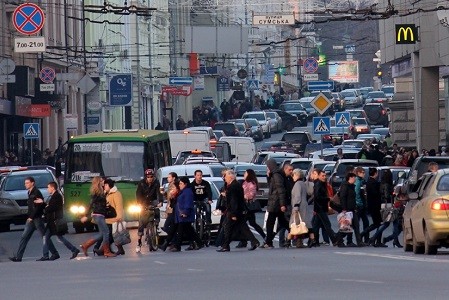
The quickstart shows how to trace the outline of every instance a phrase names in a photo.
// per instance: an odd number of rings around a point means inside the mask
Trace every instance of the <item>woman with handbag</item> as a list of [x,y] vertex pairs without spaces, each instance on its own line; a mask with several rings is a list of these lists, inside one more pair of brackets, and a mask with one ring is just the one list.
[[[124,213],[123,200],[122,193],[118,190],[114,180],[109,178],[104,181],[104,189],[106,196],[107,203],[111,206],[116,210],[116,217],[112,218],[107,218],[105,219],[109,229],[109,245],[115,242],[113,238],[112,230],[113,224],[117,225],[117,230],[119,230],[119,225],[123,220]],[[117,249],[116,255],[124,255],[125,253],[124,248],[123,250],[123,245],[116,243],[115,244],[118,250]]]
[[[243,179],[242,186],[244,193],[244,197],[247,208],[246,218],[250,226],[252,226],[262,237],[265,240],[266,235],[261,226],[256,223],[256,218],[255,213],[262,210],[259,202],[256,198],[258,187],[258,182],[257,177],[253,169],[247,169],[244,174]],[[235,248],[243,248],[247,247],[247,241],[241,241]]]
[[[55,260],[61,258],[58,252],[53,253],[49,258],[49,246],[51,239],[51,235],[56,235],[58,240],[64,244],[72,253],[71,259],[76,258],[80,251],[63,236],[68,230],[67,223],[64,218],[63,207],[63,199],[62,195],[58,191],[56,182],[49,182],[47,186],[47,190],[50,195],[50,199],[46,205],[44,213],[45,219],[47,223],[44,237],[43,250],[43,257],[37,260],[40,261]],[[40,199],[34,201],[44,201]]]
[[[98,235],[95,236],[95,238],[91,238],[81,245],[81,247],[85,256],[88,256],[88,249],[98,241],[102,240],[101,248],[103,251],[105,257],[115,257],[117,254],[110,252],[109,235],[109,230],[105,220],[106,210],[106,206],[107,202],[101,182],[102,178],[98,176],[93,178],[92,183],[90,189],[91,200],[88,211],[87,215],[91,214],[92,220],[97,224],[99,231]],[[81,222],[85,223],[89,218],[85,216],[81,218]]]
[[[312,229],[311,221],[308,217],[308,213],[307,192],[308,184],[304,180],[304,174],[302,170],[298,169],[294,169],[292,174],[293,178],[294,184],[291,194],[291,202],[292,212],[290,220],[290,224],[294,224],[297,225],[297,216],[300,216],[299,220],[305,222],[306,227]],[[287,244],[289,244],[289,241],[296,238],[296,248],[304,248],[303,240],[302,235],[295,236],[289,232],[287,239]],[[311,229],[308,233],[310,240],[314,240],[314,233]]]

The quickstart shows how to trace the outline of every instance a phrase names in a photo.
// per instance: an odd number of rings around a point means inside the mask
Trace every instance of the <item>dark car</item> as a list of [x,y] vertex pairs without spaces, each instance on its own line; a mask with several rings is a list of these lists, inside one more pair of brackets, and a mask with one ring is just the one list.
[[355,168],[359,166],[365,168],[365,180],[367,180],[369,175],[368,168],[373,167],[377,168],[379,163],[375,160],[359,159],[340,159],[335,166],[334,170],[329,178],[329,182],[332,186],[334,190],[338,190],[346,175],[346,170],[349,166]]
[[302,126],[299,124],[307,124],[307,114],[303,113],[304,114],[294,115],[289,113],[282,110],[276,109],[271,109],[269,110],[278,113],[282,120],[282,128],[285,130],[289,131],[293,130],[293,128],[297,126]]
[[313,143],[314,142],[309,132],[305,131],[290,131],[292,132],[287,132],[282,136],[281,140],[284,141],[291,143],[294,148],[296,153],[303,155],[307,144]]
[[235,123],[233,122],[216,122],[213,129],[216,130],[222,130],[225,132],[226,136],[240,136],[240,133]]
[[290,152],[294,152],[294,148],[291,143],[283,141],[267,141],[263,143],[258,150],[261,151],[277,151]]
[[367,116],[367,120],[370,126],[375,126],[388,127],[389,125],[389,118],[387,109],[384,107],[382,103],[368,103],[364,105],[363,109],[365,112]]
[[[279,107],[280,110],[284,111],[293,115],[297,115],[298,121],[300,121],[300,126],[307,126],[307,119],[308,115],[305,109],[299,101],[284,101]],[[306,116],[305,120],[304,116]]]

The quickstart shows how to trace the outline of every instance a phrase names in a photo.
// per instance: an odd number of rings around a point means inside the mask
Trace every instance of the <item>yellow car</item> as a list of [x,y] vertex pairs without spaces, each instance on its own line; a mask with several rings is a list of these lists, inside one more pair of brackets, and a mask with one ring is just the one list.
[[415,186],[415,190],[409,194],[409,200],[405,208],[403,218],[403,227],[404,251],[412,251],[416,254],[424,254],[435,255],[440,247],[449,247],[449,169],[443,169],[433,173],[426,173],[420,178]]

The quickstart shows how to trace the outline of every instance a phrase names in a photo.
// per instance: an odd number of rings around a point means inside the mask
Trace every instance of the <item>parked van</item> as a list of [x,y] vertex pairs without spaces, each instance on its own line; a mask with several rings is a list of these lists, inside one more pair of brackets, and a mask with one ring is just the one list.
[[231,148],[231,152],[234,157],[233,161],[244,162],[250,162],[256,152],[255,142],[254,142],[253,138],[249,137],[233,137],[225,136],[220,138],[220,140],[228,143]]
[[208,132],[204,131],[177,130],[175,131],[168,131],[170,142],[172,158],[175,158],[180,151],[191,150],[210,151],[210,138]]

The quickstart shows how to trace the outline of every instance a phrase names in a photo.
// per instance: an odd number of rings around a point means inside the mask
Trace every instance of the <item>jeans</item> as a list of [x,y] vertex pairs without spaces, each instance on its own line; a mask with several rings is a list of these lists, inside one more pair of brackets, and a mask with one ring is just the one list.
[[[51,240],[52,235],[49,228],[47,228],[45,233],[43,247],[43,257],[48,257],[50,252],[53,254],[57,254],[58,252],[55,248],[53,244]],[[57,235],[57,237],[58,241],[64,244],[72,253],[76,251],[78,249],[72,244],[62,235]],[[53,245],[53,249],[52,250],[50,245]]]
[[[27,221],[19,243],[19,247],[16,256],[17,258],[22,259],[24,253],[27,245],[35,230],[38,230],[42,237],[44,237],[45,232],[45,228],[43,220],[40,218],[31,221]],[[53,244],[50,239],[50,241],[48,245],[50,249],[55,249]]]
[[93,215],[93,219],[96,224],[97,224],[99,231],[99,233],[93,238],[97,241],[102,240],[102,246],[109,243],[109,229],[107,224],[103,215]]
[[388,240],[394,240],[395,242],[399,242],[398,239],[399,234],[403,231],[401,230],[403,230],[401,221],[398,220],[399,218],[393,221],[393,233],[389,236],[385,238]]
[[376,241],[377,239],[377,243],[381,243],[382,235],[383,231],[389,227],[390,223],[391,222],[385,222],[380,225],[375,233],[371,238],[372,241]]
[[366,210],[365,208],[357,208],[357,210],[358,220],[362,219],[363,229],[363,230],[367,229],[368,225],[369,227],[369,222]]
[[[113,244],[114,242],[113,236],[112,233],[112,224],[107,224],[109,233],[109,244]],[[94,247],[96,249],[100,249],[103,239],[97,241]]]
[[340,239],[340,235],[334,233],[331,227],[331,225],[327,212],[316,212],[312,221],[313,231],[315,235],[315,239],[317,243],[319,240],[319,230],[322,226],[323,227],[333,243]]

